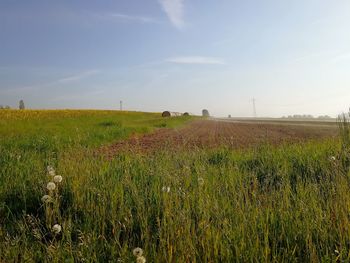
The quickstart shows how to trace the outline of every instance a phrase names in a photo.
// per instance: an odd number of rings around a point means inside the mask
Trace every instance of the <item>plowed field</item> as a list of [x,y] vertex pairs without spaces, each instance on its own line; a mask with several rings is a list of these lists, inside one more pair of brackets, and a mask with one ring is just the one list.
[[142,151],[149,151],[165,148],[169,148],[174,149],[183,147],[192,148],[198,147],[203,148],[213,148],[221,146],[225,146],[235,149],[255,146],[263,143],[278,144],[285,142],[300,142],[312,139],[319,139],[336,136],[337,130],[335,125],[296,124],[284,123],[261,123],[233,122],[217,120],[202,120],[193,122],[183,128],[177,129],[158,129],[153,133],[140,136],[134,136],[127,140],[115,143],[100,150],[108,155],[112,156],[118,152],[125,150]]

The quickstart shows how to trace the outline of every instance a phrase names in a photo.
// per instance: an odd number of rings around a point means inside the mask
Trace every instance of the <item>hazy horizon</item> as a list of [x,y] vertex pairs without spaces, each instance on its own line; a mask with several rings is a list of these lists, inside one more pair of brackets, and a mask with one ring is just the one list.
[[119,109],[119,101],[123,100],[125,110],[160,112],[166,110],[199,114],[205,107],[213,116],[233,116],[248,117],[253,115],[252,98],[256,99],[257,117],[278,117],[297,114],[328,115],[334,117],[349,108],[350,94],[350,37],[348,30],[350,23],[350,2],[345,0],[335,1],[261,1],[255,0],[242,2],[225,0],[219,2],[191,0],[103,1],[46,1],[42,0],[10,1],[0,1],[0,104],[18,108],[19,99],[23,99],[27,108],[61,109],[66,108]]

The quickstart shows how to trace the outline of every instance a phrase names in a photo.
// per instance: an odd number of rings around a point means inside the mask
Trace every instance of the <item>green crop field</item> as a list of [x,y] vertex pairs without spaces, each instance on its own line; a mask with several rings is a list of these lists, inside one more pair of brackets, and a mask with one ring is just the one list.
[[96,149],[127,138],[134,134],[146,134],[156,129],[180,127],[191,121],[193,117],[160,118],[158,113],[146,113],[103,111],[32,111],[0,110],[0,262],[135,262],[134,247],[142,248],[144,258],[150,262],[350,262],[350,139],[349,126],[345,118],[339,125],[339,136],[335,138],[274,146],[262,144],[253,148],[236,150],[224,147],[180,149],[163,148],[150,153],[127,151],[119,152],[111,159],[96,153]]

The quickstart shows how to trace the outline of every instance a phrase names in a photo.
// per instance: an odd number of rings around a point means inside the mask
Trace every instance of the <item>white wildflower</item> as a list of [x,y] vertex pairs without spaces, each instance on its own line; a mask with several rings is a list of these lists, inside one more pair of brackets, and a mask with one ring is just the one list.
[[146,260],[144,256],[139,256],[141,257],[137,257],[136,262],[137,263],[146,263]]
[[51,166],[47,166],[47,170],[49,175],[52,176],[56,175],[55,174],[55,171],[53,167]]
[[203,185],[204,183],[204,179],[201,177],[198,178],[198,183],[199,185]]
[[336,161],[336,157],[334,156],[332,156],[328,159],[330,159],[330,161]]
[[143,253],[143,250],[141,248],[137,247],[138,248],[133,249],[133,255],[136,257],[141,257]]
[[52,200],[51,196],[47,195],[44,195],[41,199],[42,202],[44,203],[48,203],[52,201]]
[[57,185],[53,182],[49,182],[47,185],[47,189],[50,191],[51,191],[55,190],[56,186]]
[[170,187],[164,186],[162,188],[163,193],[164,192],[165,192],[169,193],[170,191]]
[[60,233],[62,229],[62,228],[59,224],[55,224],[52,228],[52,231],[56,234]]
[[53,180],[55,183],[59,183],[62,182],[62,178],[63,180],[62,176],[59,175],[55,175],[57,176],[54,176]]

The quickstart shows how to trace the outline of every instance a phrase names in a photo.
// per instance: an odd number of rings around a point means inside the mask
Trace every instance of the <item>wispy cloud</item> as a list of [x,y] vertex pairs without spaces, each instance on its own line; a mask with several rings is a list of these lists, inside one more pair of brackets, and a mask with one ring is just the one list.
[[137,15],[133,15],[118,13],[108,13],[106,14],[101,14],[97,15],[99,18],[104,19],[115,20],[123,22],[128,22],[147,23],[155,23],[159,22],[155,19],[151,17],[141,16]]
[[176,28],[181,29],[185,26],[184,17],[184,0],[158,0],[168,17],[171,22]]
[[38,84],[25,86],[4,90],[5,93],[10,93],[22,91],[20,92],[27,92],[40,89],[47,88],[58,85],[58,84],[67,83],[78,81],[79,81],[88,77],[99,73],[101,71],[97,70],[90,70],[88,71],[80,72],[80,73],[73,75],[53,80],[49,82],[39,83]]
[[57,82],[59,83],[66,82],[64,83],[69,82],[78,81],[80,80],[99,73],[99,70],[91,70],[83,72],[77,74],[62,78],[56,81]]
[[166,62],[169,62],[179,64],[208,64],[224,65],[225,63],[225,61],[223,59],[215,57],[211,57],[195,56],[186,56],[182,57],[176,57],[167,59]]

